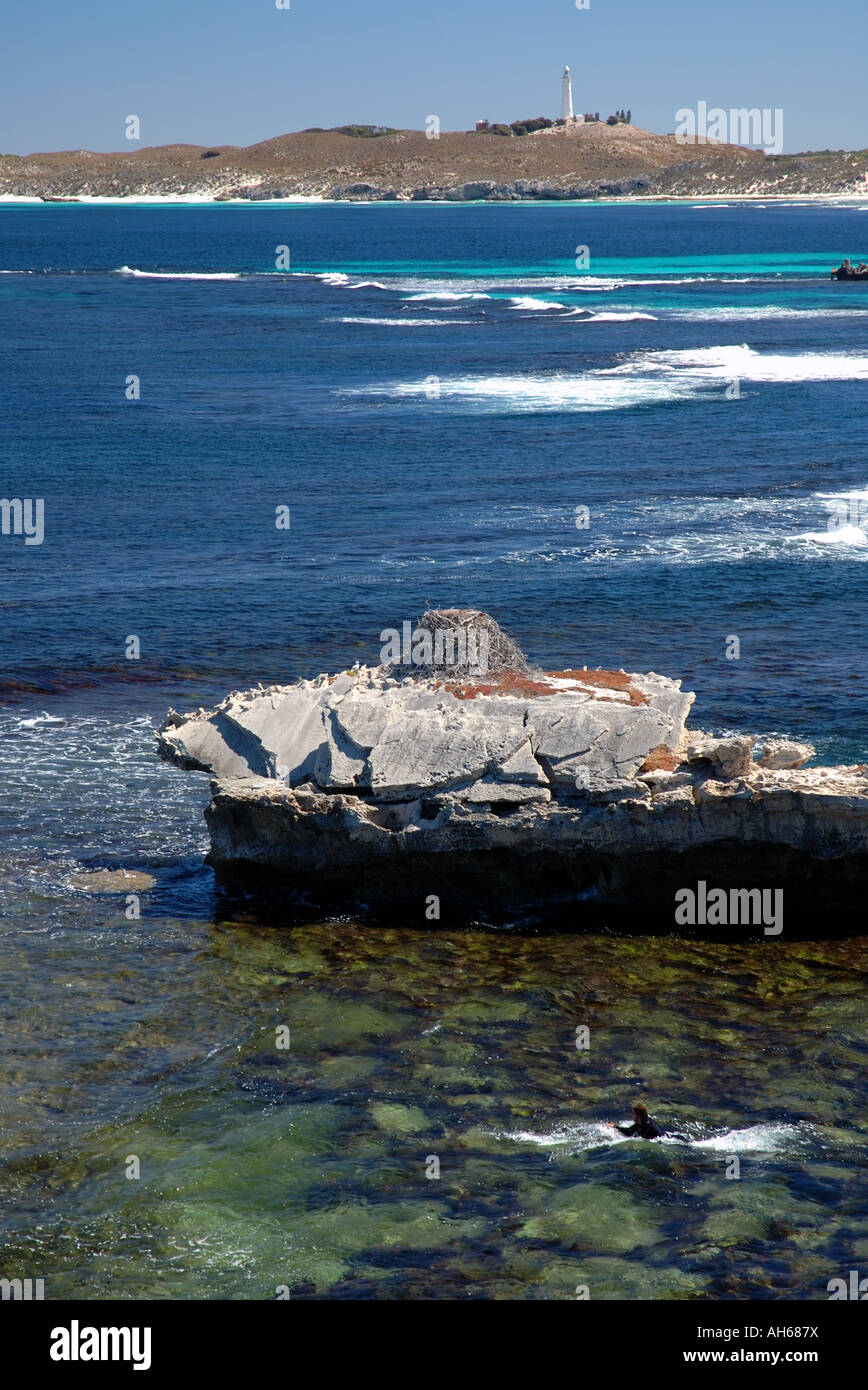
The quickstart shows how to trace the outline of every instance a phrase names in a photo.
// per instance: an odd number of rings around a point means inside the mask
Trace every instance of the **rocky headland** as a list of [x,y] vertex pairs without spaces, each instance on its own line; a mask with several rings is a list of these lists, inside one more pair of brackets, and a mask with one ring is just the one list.
[[171,710],[157,736],[160,755],[182,768],[204,770],[214,778],[206,817],[211,839],[210,861],[222,887],[306,910],[411,914],[420,920],[505,919],[541,911],[577,925],[603,906],[672,929],[675,893],[684,888],[785,891],[790,928],[821,911],[823,930],[848,930],[855,896],[868,885],[868,768],[805,766],[815,754],[811,745],[775,739],[761,748],[749,734],[720,739],[686,727],[694,696],[665,676],[578,668],[546,672],[532,668],[491,617],[471,610],[444,610],[424,615],[415,633],[448,625],[485,631],[491,660],[481,673],[460,660],[438,666],[385,664],[231,694],[217,708],[183,715]]
[[248,147],[173,145],[102,153],[84,150],[0,156],[0,196],[63,200],[84,197],[147,197],[262,200],[309,197],[356,201],[488,200],[493,201],[653,197],[853,195],[868,192],[868,152],[831,151],[769,156],[758,150],[727,143],[681,143],[674,134],[658,135],[631,125],[598,123],[538,130],[520,137],[483,131],[445,132],[430,140],[424,131],[398,130],[363,136],[336,131],[304,131],[280,136]]

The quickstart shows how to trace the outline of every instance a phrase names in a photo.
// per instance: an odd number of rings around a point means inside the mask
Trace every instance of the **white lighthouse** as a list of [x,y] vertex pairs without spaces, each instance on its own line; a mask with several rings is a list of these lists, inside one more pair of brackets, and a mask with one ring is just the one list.
[[571,76],[570,68],[567,66],[564,71],[562,82],[562,94],[561,117],[564,121],[572,122],[574,119]]

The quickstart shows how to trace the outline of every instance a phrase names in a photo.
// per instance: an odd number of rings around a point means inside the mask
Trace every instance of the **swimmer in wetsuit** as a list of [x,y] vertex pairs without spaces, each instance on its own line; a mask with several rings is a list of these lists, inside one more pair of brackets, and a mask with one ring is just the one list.
[[644,1139],[653,1139],[662,1137],[664,1131],[656,1125],[649,1115],[645,1105],[637,1102],[632,1108],[633,1124],[628,1127],[611,1126],[625,1137],[640,1137]]

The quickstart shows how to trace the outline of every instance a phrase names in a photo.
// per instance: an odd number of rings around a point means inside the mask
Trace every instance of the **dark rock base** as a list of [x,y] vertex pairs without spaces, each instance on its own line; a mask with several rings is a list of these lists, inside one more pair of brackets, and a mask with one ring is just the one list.
[[[393,861],[343,871],[329,867],[317,872],[288,872],[273,866],[208,857],[221,892],[221,916],[234,917],[253,907],[257,918],[286,925],[335,915],[433,929],[461,926],[671,935],[722,941],[835,939],[864,934],[868,868],[863,854],[822,861],[783,846],[730,842],[681,853],[648,853],[623,857],[577,854],[567,863],[561,855],[534,854],[528,858],[507,849],[462,853],[397,856]],[[709,895],[713,889],[766,891],[768,904],[781,891],[781,932],[767,935],[762,919],[724,925],[676,922],[676,894],[687,888],[696,891],[703,882]],[[431,897],[439,898],[439,917],[429,917]]]

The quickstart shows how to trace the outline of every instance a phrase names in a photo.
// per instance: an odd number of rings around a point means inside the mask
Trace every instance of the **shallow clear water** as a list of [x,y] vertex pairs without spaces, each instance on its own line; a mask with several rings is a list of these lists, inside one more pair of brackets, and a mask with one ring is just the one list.
[[[269,1298],[284,1284],[298,1297],[571,1297],[583,1282],[600,1298],[826,1298],[826,1282],[865,1262],[865,941],[688,942],[635,936],[462,932],[412,922],[389,932],[346,921],[291,928],[226,918],[204,861],[207,779],[156,762],[151,731],[168,707],[208,703],[234,685],[285,679],[377,656],[380,632],[434,604],[486,607],[544,664],[659,669],[698,691],[695,726],[812,737],[824,759],[866,758],[866,290],[824,278],[843,255],[866,256],[863,209],[767,207],[0,208],[0,270],[0,306],[5,495],[46,499],[44,545],[1,535],[0,924],[2,1274],[48,1278],[48,1295]],[[151,874],[138,919],[125,916],[126,895],[89,893],[72,874],[104,868]],[[638,1094],[680,1138],[643,1145],[605,1131]],[[277,245],[292,245],[293,274],[273,271]],[[291,532],[274,529],[275,506],[292,506]],[[590,246],[591,270],[576,277],[575,246]],[[726,635],[741,636],[741,660],[724,659]],[[128,374],[140,376],[141,400],[123,398]],[[578,1026],[591,1027],[590,1051],[575,1049]],[[142,642],[139,661],[124,658],[130,633]]]
[[[25,924],[4,929],[5,980],[33,982],[4,1008],[4,1037],[16,1040],[4,1067],[6,1266],[47,1277],[53,1295],[266,1298],[286,1284],[294,1296],[379,1297],[571,1298],[584,1282],[594,1298],[824,1297],[827,1279],[864,1261],[868,1231],[864,1202],[865,1132],[853,1100],[864,1077],[864,942],[763,947],[651,940],[377,929],[342,922],[280,931],[248,923],[150,918],[132,926],[106,904],[72,902],[49,929],[43,902]],[[651,1143],[616,1139],[599,1121],[625,1118],[635,1092],[651,1097],[656,1115],[682,1137]],[[578,1025],[590,1027],[589,1051],[575,1049]],[[281,1026],[289,1027],[289,1051],[275,1046]],[[125,1177],[132,1156],[140,1160],[140,1179]]]

